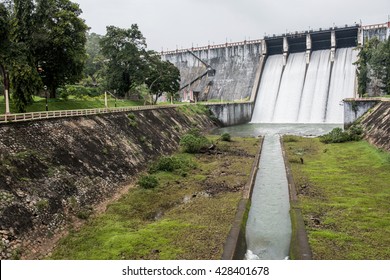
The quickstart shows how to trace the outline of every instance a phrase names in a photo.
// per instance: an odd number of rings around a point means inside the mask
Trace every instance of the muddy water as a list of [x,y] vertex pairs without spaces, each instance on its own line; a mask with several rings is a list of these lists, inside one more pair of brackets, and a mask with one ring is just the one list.
[[265,137],[264,139],[258,171],[251,201],[251,205],[246,228],[246,237],[248,250],[246,255],[247,259],[279,260],[288,258],[291,235],[291,225],[289,213],[290,206],[289,199],[288,186],[280,142],[280,135],[286,134],[290,134],[306,136],[315,136],[327,133],[335,127],[342,127],[337,124],[248,124],[244,125],[224,128],[216,130],[214,134],[220,134],[227,132],[234,136],[257,136],[261,135]]

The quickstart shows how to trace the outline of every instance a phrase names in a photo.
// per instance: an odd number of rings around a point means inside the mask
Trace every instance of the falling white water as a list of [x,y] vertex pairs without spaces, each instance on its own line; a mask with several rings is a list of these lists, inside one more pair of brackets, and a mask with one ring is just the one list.
[[296,53],[294,54],[290,54],[288,58],[287,64],[284,71],[277,99],[273,116],[272,122],[277,123],[296,123],[299,110],[300,99],[304,84],[305,80],[306,62],[306,58],[305,53]]
[[324,113],[326,109],[327,99],[327,95],[329,91],[329,83],[331,66],[330,57],[330,50],[324,50],[320,51],[316,51],[312,53],[306,76],[304,89],[302,95],[297,123],[320,123],[324,122]]
[[253,123],[343,123],[343,108],[341,103],[343,99],[354,96],[355,78],[355,67],[353,64],[356,60],[357,52],[352,48],[344,48],[336,50],[335,59],[332,65],[330,58],[330,50],[315,51],[311,54],[310,63],[306,66],[305,53],[290,54],[286,65],[283,69],[282,63],[283,59],[283,55],[276,55],[268,57],[264,69],[256,101],[254,112],[252,118]]
[[343,122],[343,111],[342,100],[349,97],[353,97],[354,95],[356,68],[353,64],[357,59],[357,51],[352,48],[345,48],[336,50],[335,61],[333,66],[332,73],[329,94],[326,115],[326,123],[338,123]]
[[274,110],[275,106],[276,99],[279,88],[282,75],[283,67],[283,55],[275,55],[268,57],[263,72],[262,76],[262,80],[268,82],[261,82],[259,90],[262,94],[258,93],[257,98],[254,109],[252,119],[257,120],[262,120],[258,122],[271,123]]

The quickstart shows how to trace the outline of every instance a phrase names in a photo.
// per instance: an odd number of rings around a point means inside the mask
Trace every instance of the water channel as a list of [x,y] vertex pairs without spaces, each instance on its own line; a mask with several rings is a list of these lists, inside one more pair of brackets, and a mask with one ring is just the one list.
[[343,126],[339,124],[251,124],[221,128],[214,132],[217,134],[229,133],[233,136],[264,136],[264,139],[259,166],[251,201],[251,206],[246,227],[247,252],[246,259],[276,260],[287,259],[289,254],[290,241],[291,237],[291,224],[289,212],[290,208],[288,186],[280,141],[280,135],[288,134],[312,137],[324,134],[336,127]]

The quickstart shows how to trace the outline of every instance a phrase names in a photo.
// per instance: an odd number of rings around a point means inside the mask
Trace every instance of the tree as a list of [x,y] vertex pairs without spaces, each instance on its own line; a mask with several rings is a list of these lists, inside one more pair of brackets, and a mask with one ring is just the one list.
[[83,68],[86,58],[85,44],[86,42],[86,34],[88,27],[80,16],[82,12],[79,5],[68,0],[36,0],[37,4],[35,18],[35,30],[33,46],[33,51],[36,61],[37,66],[41,69],[40,73],[44,84],[49,88],[51,98],[56,98],[56,88],[67,83],[73,83],[79,81],[82,77]]
[[25,111],[25,106],[32,102],[32,96],[42,90],[44,83],[50,90],[51,96],[55,98],[55,91],[57,87],[68,82],[74,82],[80,79],[85,58],[85,39],[87,27],[83,20],[79,18],[81,11],[78,5],[66,0],[10,0],[0,3],[0,70],[5,90],[11,89],[13,98],[17,106],[17,110],[21,112]]
[[378,44],[377,47],[372,50],[372,55],[369,63],[370,63],[374,77],[381,81],[380,89],[384,92],[388,94],[390,93],[390,41],[389,39],[385,41]]
[[151,94],[154,95],[154,104],[156,104],[159,97],[161,97],[164,92],[172,94],[176,93],[180,87],[180,73],[177,67],[168,61],[162,61],[159,55],[154,52],[149,52],[147,57],[148,59],[148,66],[146,83],[148,87]]
[[95,33],[92,33],[87,35],[86,49],[87,57],[84,68],[84,78],[88,80],[88,86],[97,86],[101,82],[101,78],[104,66],[104,62],[105,58],[101,52],[100,42],[102,38],[102,36]]
[[390,44],[389,39],[381,43],[377,37],[372,37],[364,46],[359,48],[358,59],[356,63],[357,66],[358,88],[359,95],[362,96],[366,93],[368,86],[373,79],[379,81],[379,90],[389,93],[390,91]]
[[4,91],[5,96],[5,90],[9,91],[9,78],[7,72],[7,67],[9,58],[8,53],[10,45],[9,35],[10,25],[10,17],[8,9],[4,3],[0,3],[0,74],[2,81],[3,85],[2,87]]
[[119,96],[124,97],[133,88],[143,83],[144,79],[143,71],[145,65],[144,60],[146,45],[145,39],[141,32],[138,28],[137,24],[133,24],[130,29],[123,29],[113,26],[108,26],[106,35],[102,38],[101,42],[102,54],[107,58],[106,67],[106,87],[116,91]]
[[[9,34],[7,45],[8,49],[5,54],[3,67],[5,74],[4,78],[5,84],[5,89],[10,86],[12,89],[12,97],[15,102],[17,110],[24,113],[26,105],[27,105],[33,102],[32,96],[42,87],[42,85],[34,64],[34,59],[31,47],[33,40],[34,27],[33,22],[33,18],[34,4],[32,0],[14,0],[12,5],[8,5],[9,13]],[[7,81],[7,74],[9,70],[9,81]]]

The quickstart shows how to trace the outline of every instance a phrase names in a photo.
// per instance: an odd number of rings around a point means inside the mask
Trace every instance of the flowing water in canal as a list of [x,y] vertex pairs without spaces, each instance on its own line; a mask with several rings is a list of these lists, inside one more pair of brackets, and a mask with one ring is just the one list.
[[237,126],[229,127],[219,129],[214,133],[219,134],[227,132],[233,136],[265,136],[260,159],[259,167],[251,200],[251,206],[247,222],[246,229],[247,252],[246,259],[279,260],[288,258],[291,235],[291,224],[289,212],[290,207],[288,185],[282,151],[280,144],[280,135],[287,134],[291,134],[305,136],[315,136],[324,134],[336,127],[341,127],[341,124],[249,124]]

